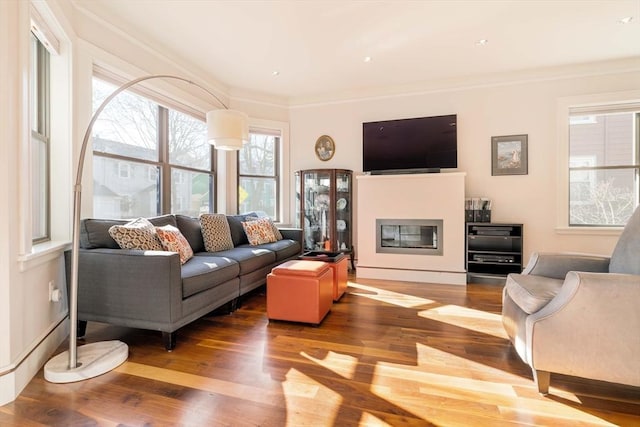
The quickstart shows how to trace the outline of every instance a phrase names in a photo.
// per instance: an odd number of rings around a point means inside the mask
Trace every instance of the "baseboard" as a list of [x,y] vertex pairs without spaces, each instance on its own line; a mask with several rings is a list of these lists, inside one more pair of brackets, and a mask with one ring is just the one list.
[[36,341],[34,347],[23,354],[11,365],[0,370],[0,406],[8,403],[14,401],[23,390],[68,336],[69,332],[69,322],[63,319],[54,325],[52,329],[47,331],[41,339]]
[[356,271],[356,277],[366,279],[395,280],[400,281],[433,283],[459,285],[466,285],[466,272],[452,272],[430,271],[413,270],[366,267],[358,265]]

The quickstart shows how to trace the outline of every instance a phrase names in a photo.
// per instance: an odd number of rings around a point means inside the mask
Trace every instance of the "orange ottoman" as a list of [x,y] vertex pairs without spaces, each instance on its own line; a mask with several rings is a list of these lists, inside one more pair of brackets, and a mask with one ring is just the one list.
[[340,252],[308,252],[303,254],[300,258],[306,260],[322,261],[327,262],[333,271],[333,301],[338,301],[345,292],[348,286],[348,264],[349,260],[345,254]]
[[273,268],[272,272],[267,275],[267,314],[269,319],[282,320],[318,324],[322,321],[331,308],[333,295],[333,275],[332,270],[327,263],[303,260],[292,260]]

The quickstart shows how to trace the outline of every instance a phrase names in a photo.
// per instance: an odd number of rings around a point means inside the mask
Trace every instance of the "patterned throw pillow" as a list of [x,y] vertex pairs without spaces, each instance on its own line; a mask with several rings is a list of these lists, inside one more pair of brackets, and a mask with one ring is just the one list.
[[280,231],[270,218],[269,217],[270,224],[271,222],[272,229],[274,236],[277,241],[282,240],[283,240],[283,237]]
[[271,220],[268,218],[262,218],[257,220],[247,221],[242,223],[244,229],[250,244],[252,245],[256,245],[278,241],[274,235]]
[[187,240],[177,227],[166,225],[161,227],[156,227],[156,231],[159,239],[163,247],[166,251],[176,252],[180,255],[181,264],[183,264],[193,257],[193,251]]
[[207,252],[214,252],[232,249],[234,247],[228,222],[224,214],[202,214],[200,217],[202,232],[205,248]]
[[276,241],[283,240],[283,237],[280,231],[270,217],[265,214],[267,213],[262,212],[258,212],[258,217],[254,218],[251,217],[247,217],[246,221],[251,221],[255,219],[268,219],[272,228],[273,233],[276,240]]
[[154,225],[145,218],[139,218],[122,225],[114,225],[109,228],[109,234],[118,244],[123,249],[155,250],[162,251],[164,250],[157,235]]

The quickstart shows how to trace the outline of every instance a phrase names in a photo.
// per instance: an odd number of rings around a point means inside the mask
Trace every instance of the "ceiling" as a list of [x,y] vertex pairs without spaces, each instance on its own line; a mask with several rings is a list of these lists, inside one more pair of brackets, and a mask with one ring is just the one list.
[[[347,94],[369,95],[402,88],[414,90],[442,82],[479,80],[483,77],[609,61],[640,60],[640,0],[499,0],[349,1],[286,1],[142,0],[71,0],[80,12],[94,15],[168,56],[233,89],[265,94],[294,102],[321,96],[338,98]],[[618,22],[624,17],[634,17],[629,24]],[[483,39],[488,41],[483,46],[477,42]]]

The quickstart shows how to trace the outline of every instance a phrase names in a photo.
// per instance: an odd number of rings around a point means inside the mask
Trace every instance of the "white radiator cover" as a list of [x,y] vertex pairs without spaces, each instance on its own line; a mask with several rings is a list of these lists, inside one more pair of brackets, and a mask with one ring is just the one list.
[[[356,273],[357,278],[366,278],[466,285],[464,234],[465,228],[464,204],[465,192],[465,173],[457,172],[444,173],[389,175],[357,175],[357,246],[358,262]],[[376,220],[386,218],[409,219],[443,219],[442,237],[443,255],[428,255],[376,253]]]

